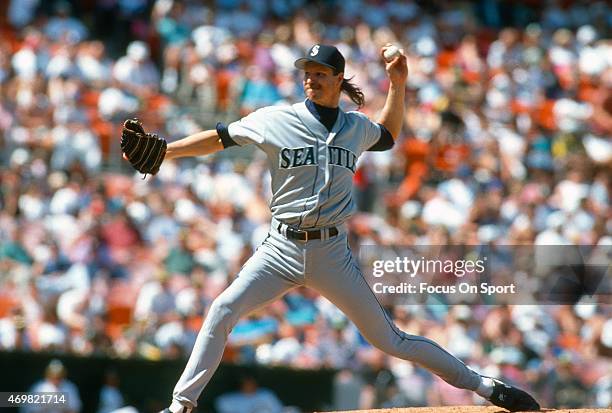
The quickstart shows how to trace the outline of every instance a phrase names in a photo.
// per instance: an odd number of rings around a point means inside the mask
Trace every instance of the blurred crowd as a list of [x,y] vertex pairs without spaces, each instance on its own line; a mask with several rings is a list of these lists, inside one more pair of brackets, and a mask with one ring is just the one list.
[[[402,45],[410,67],[404,130],[391,151],[364,154],[355,177],[355,194],[359,210],[350,223],[352,245],[432,244],[540,244],[611,245],[612,224],[610,205],[612,150],[612,9],[606,1],[536,0],[521,2],[498,1],[266,0],[112,0],[72,1],[13,0],[0,4],[0,348],[163,359],[188,356],[208,304],[227,286],[269,231],[269,176],[264,155],[249,149],[233,149],[214,157],[166,163],[157,176],[142,181],[121,159],[118,143],[121,124],[126,117],[138,116],[147,128],[171,140],[238,118],[261,106],[291,103],[303,99],[300,74],[292,62],[317,41],[336,44],[347,59],[347,74],[365,92],[366,104],[361,110],[374,119],[383,106],[388,85],[378,48],[388,42]],[[496,307],[424,306],[390,308],[402,330],[434,339],[476,368],[535,391],[546,407],[610,406],[612,390],[612,313],[609,298],[607,304]],[[337,408],[472,403],[471,394],[453,389],[422,370],[374,351],[335,307],[312,291],[298,289],[239,323],[230,338],[225,360],[289,365],[301,368],[333,367],[341,370],[337,382]],[[360,399],[350,396],[353,389],[365,389]],[[345,110],[355,109],[348,100],[341,102]]]

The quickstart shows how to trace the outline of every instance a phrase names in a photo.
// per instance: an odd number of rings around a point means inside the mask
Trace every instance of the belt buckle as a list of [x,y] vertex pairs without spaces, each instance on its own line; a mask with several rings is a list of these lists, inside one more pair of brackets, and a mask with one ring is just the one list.
[[296,230],[299,233],[304,233],[305,235],[305,239],[303,240],[299,240],[297,241],[304,242],[308,242],[309,238],[309,234],[308,230],[298,230],[300,229]]

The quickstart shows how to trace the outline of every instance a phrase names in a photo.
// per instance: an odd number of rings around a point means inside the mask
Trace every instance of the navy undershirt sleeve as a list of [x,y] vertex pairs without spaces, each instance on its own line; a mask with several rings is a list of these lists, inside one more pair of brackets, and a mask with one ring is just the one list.
[[227,126],[226,126],[220,122],[219,121],[216,125],[216,129],[217,133],[221,140],[222,146],[223,144],[224,149],[233,146],[238,146],[238,144],[233,140],[229,134]]
[[395,142],[390,132],[382,124],[378,124],[381,130],[381,134],[379,139],[374,145],[370,147],[367,151],[384,151],[388,150],[392,148]]

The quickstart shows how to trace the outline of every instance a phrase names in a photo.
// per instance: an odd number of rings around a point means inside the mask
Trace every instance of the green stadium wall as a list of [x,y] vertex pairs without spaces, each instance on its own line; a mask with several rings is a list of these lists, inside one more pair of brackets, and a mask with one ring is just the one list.
[[[141,413],[155,412],[169,405],[173,387],[187,360],[171,360],[153,361],[141,359],[115,359],[99,356],[82,357],[60,354],[17,352],[0,352],[0,391],[28,391],[32,385],[43,378],[45,368],[53,358],[61,360],[66,367],[68,374],[67,378],[78,386],[83,406],[82,413],[97,412],[99,393],[104,381],[105,372],[110,369],[116,371],[120,379],[120,390],[129,405],[136,407]],[[323,409],[331,404],[334,370],[298,370],[281,367],[273,367],[221,364],[199,401],[198,412],[215,412],[213,404],[216,397],[224,393],[237,390],[239,376],[246,374],[254,375],[261,386],[273,390],[286,406],[296,406],[305,412]]]

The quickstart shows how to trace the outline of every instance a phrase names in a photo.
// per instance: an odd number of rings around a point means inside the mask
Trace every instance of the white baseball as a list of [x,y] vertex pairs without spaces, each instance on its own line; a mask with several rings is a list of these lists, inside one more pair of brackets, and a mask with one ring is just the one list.
[[383,55],[384,59],[388,62],[392,61],[394,58],[400,55],[400,51],[398,47],[394,45],[391,45],[384,51]]

